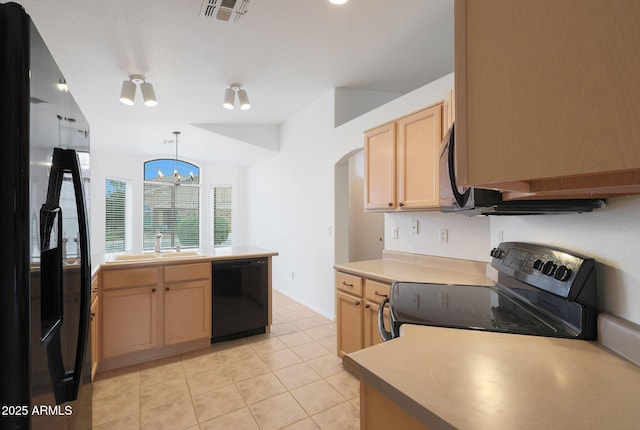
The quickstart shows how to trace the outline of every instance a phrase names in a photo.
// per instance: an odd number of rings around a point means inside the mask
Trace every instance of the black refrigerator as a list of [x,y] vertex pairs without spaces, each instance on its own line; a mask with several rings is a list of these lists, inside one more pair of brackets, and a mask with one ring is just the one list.
[[91,427],[91,370],[89,337],[91,268],[89,253],[88,211],[89,181],[89,126],[70,93],[63,85],[66,81],[30,18],[21,6],[14,3],[0,4],[0,81],[2,85],[0,102],[0,304],[0,429],[87,429]]

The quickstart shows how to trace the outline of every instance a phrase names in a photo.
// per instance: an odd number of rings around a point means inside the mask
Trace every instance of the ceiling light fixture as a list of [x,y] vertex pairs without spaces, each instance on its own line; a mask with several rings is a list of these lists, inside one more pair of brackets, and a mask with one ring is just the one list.
[[129,80],[124,80],[122,84],[120,100],[123,104],[130,105],[134,104],[136,84],[140,85],[141,92],[143,97],[144,105],[150,107],[156,106],[158,104],[154,89],[151,83],[146,82],[145,77],[141,75],[134,74],[129,76]]
[[251,106],[246,90],[241,88],[241,84],[237,83],[232,83],[229,87],[225,89],[225,93],[224,98],[223,107],[227,109],[234,109],[235,94],[237,93],[241,111],[242,110],[247,110],[251,108]]
[[347,3],[348,0],[329,0],[331,4],[340,5]]
[[64,78],[60,78],[58,82],[57,87],[60,91],[68,92],[68,86],[65,79]]

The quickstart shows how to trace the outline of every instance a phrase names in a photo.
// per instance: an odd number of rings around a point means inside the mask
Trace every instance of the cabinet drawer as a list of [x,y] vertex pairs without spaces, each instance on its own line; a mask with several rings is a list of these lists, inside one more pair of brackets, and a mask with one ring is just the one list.
[[359,296],[363,295],[362,294],[362,278],[352,275],[340,272],[336,272],[336,285],[337,289]]
[[91,279],[91,303],[97,297],[99,290],[99,274],[95,274]]
[[127,269],[106,271],[102,274],[103,278],[103,287],[105,290],[110,289],[154,285],[158,284],[158,272],[156,268],[138,268],[134,269]]
[[368,300],[379,304],[382,300],[389,297],[390,285],[385,283],[380,282],[367,279],[365,281],[365,298]]
[[188,264],[172,265],[164,267],[164,282],[177,282],[193,280],[206,279],[210,279],[211,263],[207,262],[208,263],[198,263]]

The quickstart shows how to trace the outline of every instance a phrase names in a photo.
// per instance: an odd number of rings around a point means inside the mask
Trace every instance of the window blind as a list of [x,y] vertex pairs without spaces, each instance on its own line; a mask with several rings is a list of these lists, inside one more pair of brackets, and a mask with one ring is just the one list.
[[211,208],[210,212],[212,216],[211,223],[213,227],[212,232],[212,240],[214,247],[219,247],[232,246],[232,187],[229,185],[219,185],[211,188]]
[[127,187],[126,182],[110,179],[106,179],[105,194],[105,252],[109,253],[126,251],[126,239]]
[[183,184],[178,186],[171,184],[144,182],[144,197],[143,250],[154,250],[157,232],[162,233],[161,249],[172,249],[179,245],[183,248],[199,248],[199,185]]

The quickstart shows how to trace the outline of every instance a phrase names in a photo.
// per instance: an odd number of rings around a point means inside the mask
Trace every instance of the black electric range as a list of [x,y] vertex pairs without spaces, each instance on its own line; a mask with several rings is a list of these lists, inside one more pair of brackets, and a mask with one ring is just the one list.
[[[491,264],[498,272],[498,282],[492,286],[402,282],[396,282],[392,285],[389,298],[381,304],[378,317],[381,336],[385,341],[399,336],[401,324],[414,324],[564,338],[596,339],[596,280],[594,259],[565,250],[539,244],[516,242],[504,242],[491,251]],[[390,311],[390,332],[383,325],[383,311],[388,301]]]

